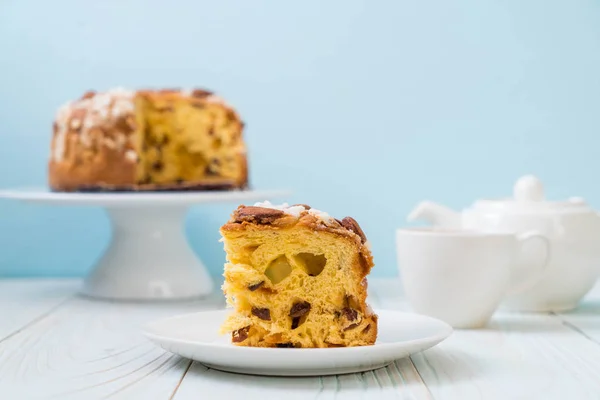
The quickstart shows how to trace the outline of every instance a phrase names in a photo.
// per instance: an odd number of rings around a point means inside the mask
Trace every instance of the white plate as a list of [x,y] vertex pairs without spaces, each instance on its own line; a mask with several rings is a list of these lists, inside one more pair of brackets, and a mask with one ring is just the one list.
[[434,346],[452,334],[452,328],[444,322],[425,316],[388,310],[375,310],[379,317],[379,330],[377,342],[374,346],[316,349],[259,348],[235,346],[231,344],[229,335],[219,335],[218,330],[230,310],[218,310],[201,312],[173,317],[153,322],[145,327],[144,334],[151,340],[167,351],[199,362],[211,368],[224,371],[247,374],[281,376],[304,376],[327,375],[361,372],[383,367],[397,359],[403,358]]

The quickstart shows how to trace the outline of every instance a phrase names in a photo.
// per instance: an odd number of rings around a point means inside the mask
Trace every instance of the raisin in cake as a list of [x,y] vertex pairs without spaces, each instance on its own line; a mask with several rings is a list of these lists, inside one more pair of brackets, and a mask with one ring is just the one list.
[[242,137],[243,123],[235,110],[214,94],[204,90],[151,90],[131,91],[118,88],[100,93],[88,92],[79,99],[68,103],[59,109],[54,122],[49,165],[49,186],[56,191],[103,190],[172,190],[233,189],[246,187],[248,182],[246,148]]
[[332,347],[373,345],[377,336],[377,317],[366,303],[367,289],[366,277],[374,264],[366,237],[357,222],[350,217],[339,220],[305,205],[275,206],[267,202],[249,206],[239,206],[226,224],[221,227],[222,239],[227,256],[224,273],[225,281],[223,288],[228,304],[235,309],[222,326],[222,333],[232,333],[232,342],[237,345],[261,347]]

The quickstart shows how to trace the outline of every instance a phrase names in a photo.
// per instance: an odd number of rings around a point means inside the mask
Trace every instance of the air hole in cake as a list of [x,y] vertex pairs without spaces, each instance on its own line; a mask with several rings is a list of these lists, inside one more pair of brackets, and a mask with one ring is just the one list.
[[237,258],[236,258],[234,262],[237,263],[248,264],[252,264],[252,257],[254,253],[260,246],[258,245],[247,245],[242,248],[241,248]]
[[327,262],[327,260],[325,256],[321,254],[304,253],[300,253],[296,255],[296,259],[298,262],[309,276],[318,276],[323,270]]
[[277,284],[282,281],[291,274],[292,268],[285,255],[282,255],[270,263],[270,264],[265,271],[265,274],[270,281],[274,284]]

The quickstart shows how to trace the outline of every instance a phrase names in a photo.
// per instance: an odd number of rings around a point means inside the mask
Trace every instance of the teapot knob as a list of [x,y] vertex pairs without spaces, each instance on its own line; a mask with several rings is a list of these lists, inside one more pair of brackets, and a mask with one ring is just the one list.
[[536,177],[532,175],[522,176],[514,185],[513,193],[515,200],[520,201],[544,201],[544,191],[542,182]]

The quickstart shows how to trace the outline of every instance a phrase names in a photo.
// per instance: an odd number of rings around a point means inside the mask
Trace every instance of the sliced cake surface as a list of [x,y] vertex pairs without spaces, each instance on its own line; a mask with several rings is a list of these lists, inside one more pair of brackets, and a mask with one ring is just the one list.
[[88,92],[81,97],[60,107],[55,117],[48,170],[49,186],[56,191],[70,191],[177,190],[230,189],[245,188],[248,183],[246,147],[242,135],[244,125],[236,111],[213,93],[205,90],[182,90],[174,89],[152,90],[130,90],[116,88],[103,92]]
[[356,221],[350,217],[339,220],[306,205],[276,205],[266,202],[248,206],[239,206],[221,230],[227,261],[224,268],[225,281],[223,288],[228,304],[234,309],[222,327],[222,332],[231,334],[231,341],[237,345],[263,347],[292,347],[299,348],[373,345],[377,336],[377,317],[366,303],[367,291],[367,276],[373,266],[373,260],[366,236]]

